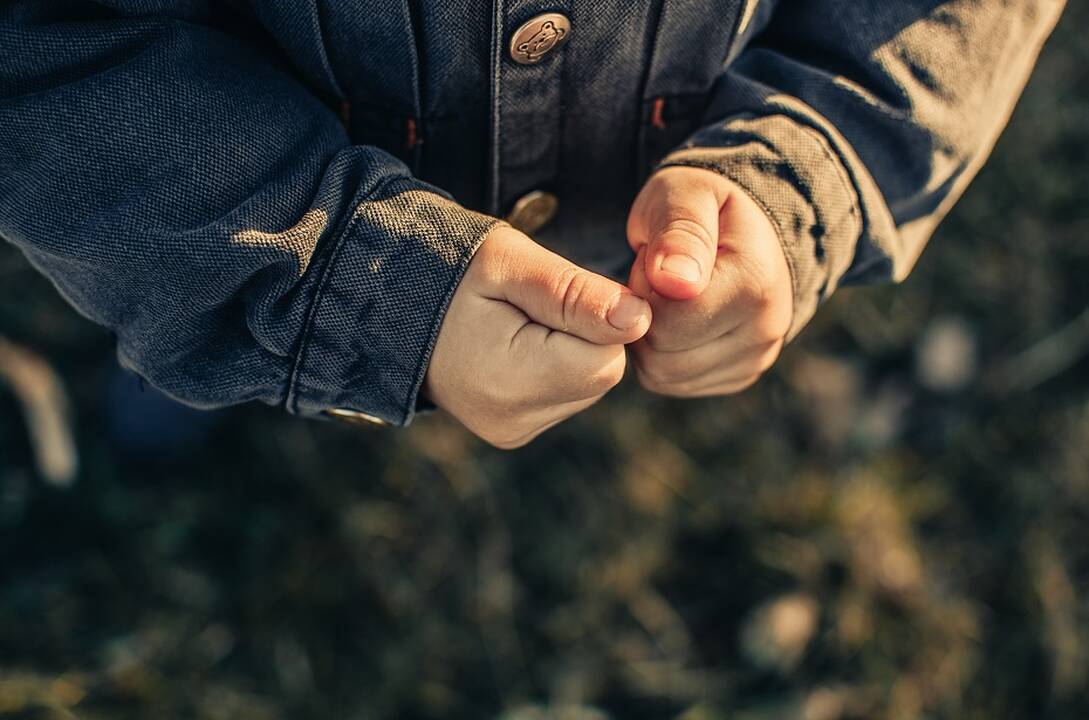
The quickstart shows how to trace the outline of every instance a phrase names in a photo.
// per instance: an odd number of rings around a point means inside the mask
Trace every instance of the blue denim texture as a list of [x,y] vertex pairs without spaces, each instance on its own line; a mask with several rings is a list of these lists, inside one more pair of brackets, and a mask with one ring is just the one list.
[[[901,278],[994,144],[1063,5],[1062,0],[630,0],[622,3],[593,0],[233,0],[15,0],[0,7],[0,236],[17,245],[79,311],[116,333],[121,362],[182,402],[211,408],[257,399],[309,417],[334,407],[363,411],[398,425],[410,422],[444,311],[478,244],[521,195],[542,188],[560,196],[560,216],[535,239],[592,268],[622,275],[630,256],[623,232],[628,208],[650,171],[669,164],[705,167],[735,180],[763,205],[776,223],[795,281],[797,333],[838,284]],[[515,65],[505,50],[516,27],[541,12],[564,12],[572,21],[568,45],[536,66]]]

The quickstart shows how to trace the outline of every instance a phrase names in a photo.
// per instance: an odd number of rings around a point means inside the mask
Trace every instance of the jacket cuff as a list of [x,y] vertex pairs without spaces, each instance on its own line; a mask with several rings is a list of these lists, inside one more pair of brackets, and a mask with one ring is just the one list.
[[418,397],[447,308],[478,246],[499,220],[462,208],[438,189],[410,177],[396,177],[380,185],[356,206],[325,266],[301,342],[286,401],[287,411],[306,416],[357,414],[397,426],[408,426],[417,410]]
[[858,195],[842,162],[824,135],[781,114],[763,117],[737,117],[697,132],[679,149],[666,156],[655,169],[673,166],[698,167],[718,172],[744,189],[763,207],[777,229],[792,277],[794,294],[794,321],[786,339],[791,340],[809,323],[821,302],[831,295],[850,266],[865,225]]

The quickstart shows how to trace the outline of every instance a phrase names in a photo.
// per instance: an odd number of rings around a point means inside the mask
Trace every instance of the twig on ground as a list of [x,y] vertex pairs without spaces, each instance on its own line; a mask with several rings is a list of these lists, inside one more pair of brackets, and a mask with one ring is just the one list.
[[38,471],[46,481],[55,486],[68,487],[74,482],[78,469],[78,456],[71,428],[68,396],[61,381],[45,359],[0,337],[0,379],[8,384],[22,407]]

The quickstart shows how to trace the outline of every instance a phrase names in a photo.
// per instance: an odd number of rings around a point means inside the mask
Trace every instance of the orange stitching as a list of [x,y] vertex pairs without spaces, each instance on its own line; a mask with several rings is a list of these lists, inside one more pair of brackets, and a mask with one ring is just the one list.
[[664,98],[657,98],[654,103],[652,113],[651,124],[655,129],[664,130],[668,127],[664,119],[664,114],[665,102]]

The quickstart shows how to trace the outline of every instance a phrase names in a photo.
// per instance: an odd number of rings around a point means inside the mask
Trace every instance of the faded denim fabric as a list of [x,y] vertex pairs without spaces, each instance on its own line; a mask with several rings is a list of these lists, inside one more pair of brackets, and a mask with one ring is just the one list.
[[[623,232],[630,203],[653,168],[680,164],[710,168],[738,182],[768,210],[780,233],[796,287],[795,335],[838,284],[903,278],[936,226],[989,154],[1063,5],[1062,0],[304,0],[14,0],[0,8],[0,235],[17,245],[81,312],[116,332],[120,361],[174,397],[203,408],[260,400],[309,417],[333,408],[357,409],[398,425],[410,422],[445,309],[479,242],[524,193],[546,189],[560,196],[560,214],[536,239],[588,267],[624,276],[631,258]],[[569,43],[536,66],[517,65],[506,55],[510,37],[522,23],[543,12],[563,12],[573,23]]]

